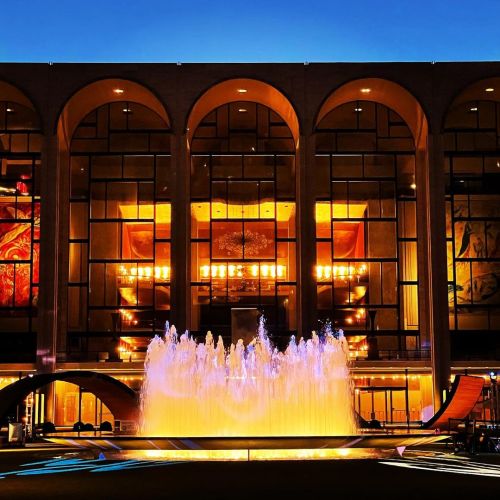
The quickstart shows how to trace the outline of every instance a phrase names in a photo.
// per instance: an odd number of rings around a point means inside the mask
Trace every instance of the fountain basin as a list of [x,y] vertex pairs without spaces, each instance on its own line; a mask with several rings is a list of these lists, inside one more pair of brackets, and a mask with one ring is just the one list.
[[316,437],[269,438],[172,438],[142,437],[76,438],[50,437],[50,441],[60,445],[83,449],[91,449],[97,454],[104,454],[105,459],[126,458],[160,460],[190,460],[199,461],[236,460],[241,461],[274,460],[309,460],[358,459],[378,459],[402,454],[407,447],[426,447],[447,438],[449,436],[418,432],[399,434],[373,434],[346,436]]

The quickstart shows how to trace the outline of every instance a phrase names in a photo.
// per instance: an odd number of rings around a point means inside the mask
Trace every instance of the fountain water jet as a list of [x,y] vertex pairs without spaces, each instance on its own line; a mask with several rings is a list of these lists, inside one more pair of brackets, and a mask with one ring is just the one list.
[[326,436],[351,435],[356,432],[348,364],[348,345],[341,331],[336,337],[328,326],[320,337],[314,333],[311,339],[297,342],[293,336],[284,354],[274,348],[266,333],[264,319],[261,318],[256,338],[247,346],[240,340],[226,351],[220,336],[215,344],[212,334],[208,332],[205,343],[197,343],[187,332],[178,337],[175,327],[167,328],[163,338],[156,336],[149,345],[145,365],[145,377],[141,397],[142,420],[141,431],[143,435],[162,437],[243,437]]

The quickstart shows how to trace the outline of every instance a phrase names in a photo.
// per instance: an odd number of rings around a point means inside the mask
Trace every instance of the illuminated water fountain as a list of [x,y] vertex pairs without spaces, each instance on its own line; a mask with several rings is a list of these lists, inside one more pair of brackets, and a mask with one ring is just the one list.
[[266,333],[262,318],[256,337],[246,348],[241,340],[226,351],[220,336],[216,343],[211,333],[207,334],[205,343],[198,343],[186,333],[178,337],[174,326],[167,330],[164,338],[155,337],[149,346],[145,366],[145,378],[142,394],[142,434],[150,436],[183,437],[244,437],[353,435],[356,431],[348,366],[348,345],[341,332],[337,337],[329,329],[321,336],[314,334],[310,340],[297,342],[293,336],[284,353],[274,348]]

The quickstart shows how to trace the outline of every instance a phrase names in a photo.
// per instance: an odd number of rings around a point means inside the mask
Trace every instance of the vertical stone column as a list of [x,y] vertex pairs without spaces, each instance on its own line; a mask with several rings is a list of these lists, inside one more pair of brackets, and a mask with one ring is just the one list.
[[171,255],[172,263],[172,274],[171,315],[172,321],[180,331],[190,327],[190,293],[189,254],[190,250],[189,223],[190,208],[189,203],[189,154],[186,134],[174,134],[172,141],[172,247]]
[[420,299],[421,308],[420,315],[421,319],[422,335],[430,340],[431,354],[431,361],[433,376],[433,397],[435,411],[443,404],[443,391],[449,387],[450,367],[450,345],[448,315],[446,239],[445,224],[445,195],[444,160],[442,138],[439,134],[431,134],[428,139],[428,152],[417,151],[417,176],[416,180],[419,200],[418,218],[419,252],[421,256],[419,260]]
[[[60,231],[61,224],[60,217],[61,185],[58,165],[57,142],[57,137],[49,132],[44,138],[41,157],[42,161],[40,180],[41,212],[40,233],[40,259],[39,280],[40,284],[38,310],[38,322],[36,364],[37,372],[42,373],[50,373],[55,371],[58,336],[58,314],[60,310],[58,299],[60,287],[59,275],[60,259],[60,246],[61,242]],[[45,391],[45,410],[46,420],[53,421],[54,403],[54,392],[51,384]]]
[[314,166],[315,141],[313,135],[301,135],[299,143],[299,153],[297,158],[298,170],[297,203],[297,214],[298,222],[297,226],[298,260],[298,280],[299,316],[298,320],[299,335],[309,336],[312,330],[317,329],[317,291],[313,273],[316,259],[315,226]]

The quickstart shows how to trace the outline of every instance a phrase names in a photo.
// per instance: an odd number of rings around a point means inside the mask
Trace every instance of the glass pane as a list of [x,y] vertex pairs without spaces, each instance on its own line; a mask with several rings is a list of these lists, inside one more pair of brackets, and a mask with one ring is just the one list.
[[368,248],[368,258],[397,258],[396,235],[396,224],[393,222],[367,222]]
[[70,206],[70,239],[87,239],[87,233],[88,221],[87,217],[88,211],[88,205],[85,203],[72,203]]
[[153,223],[139,222],[127,222],[123,224],[122,245],[122,259],[153,259],[153,231],[154,225]]
[[119,259],[120,239],[120,223],[100,222],[95,222],[90,225],[90,237],[91,241],[90,246],[90,259]]

